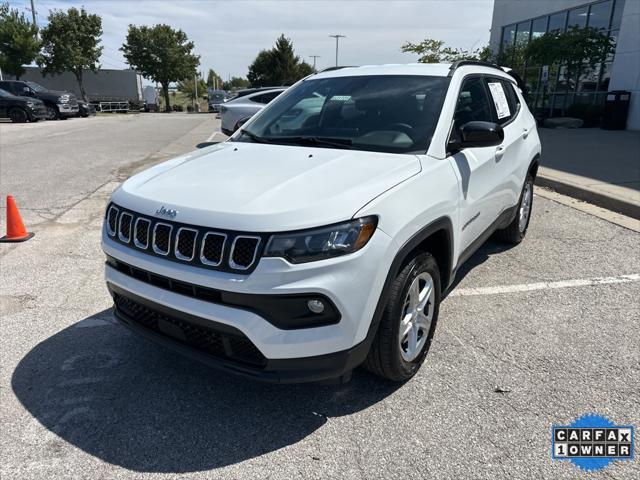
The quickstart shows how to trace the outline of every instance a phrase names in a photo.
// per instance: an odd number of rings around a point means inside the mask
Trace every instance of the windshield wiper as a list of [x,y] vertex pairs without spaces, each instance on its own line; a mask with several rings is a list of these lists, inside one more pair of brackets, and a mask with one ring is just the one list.
[[350,149],[353,143],[351,139],[331,137],[301,136],[285,136],[281,137],[273,137],[268,140],[273,143],[282,142],[296,144],[308,145],[329,146],[337,148],[343,148]]
[[247,130],[242,130],[242,135],[246,135],[248,137],[253,141],[257,143],[273,143],[271,140],[254,134],[254,133],[250,132]]

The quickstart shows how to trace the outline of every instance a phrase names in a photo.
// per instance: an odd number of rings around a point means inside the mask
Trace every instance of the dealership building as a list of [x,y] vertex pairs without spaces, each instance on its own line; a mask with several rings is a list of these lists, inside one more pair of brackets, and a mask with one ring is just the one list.
[[615,42],[615,50],[593,68],[587,65],[574,75],[568,76],[562,65],[526,66],[522,71],[531,103],[537,109],[543,110],[554,116],[565,114],[567,109],[576,104],[603,105],[609,91],[622,90],[631,92],[626,129],[640,130],[640,0],[601,0],[597,1],[569,0],[495,0],[491,30],[490,45],[494,52],[502,52],[511,47],[524,46],[533,39],[551,31],[561,31],[575,27],[594,27],[609,35]]

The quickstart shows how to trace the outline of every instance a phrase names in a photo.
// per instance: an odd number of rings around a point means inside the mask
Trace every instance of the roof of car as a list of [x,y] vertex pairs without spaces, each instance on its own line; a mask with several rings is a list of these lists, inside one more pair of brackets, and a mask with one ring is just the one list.
[[324,78],[348,76],[373,75],[416,75],[445,76],[448,74],[451,64],[434,64],[415,63],[411,64],[396,64],[374,65],[369,65],[354,67],[332,68],[318,73],[314,78]]
[[401,64],[370,65],[351,67],[333,67],[320,72],[310,78],[314,79],[353,76],[378,75],[414,75],[437,76],[450,76],[452,72],[459,68],[461,69],[477,71],[481,73],[506,74],[501,68],[490,64],[485,64],[481,62],[472,62],[464,61],[453,63],[423,63]]

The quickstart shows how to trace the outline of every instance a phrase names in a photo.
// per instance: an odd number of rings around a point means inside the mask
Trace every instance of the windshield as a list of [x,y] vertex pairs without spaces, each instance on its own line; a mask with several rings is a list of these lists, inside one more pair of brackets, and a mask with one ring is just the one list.
[[399,153],[426,152],[438,119],[449,79],[445,77],[395,75],[375,76],[356,76],[306,80],[282,95],[246,128],[238,139],[240,141],[317,146],[331,148],[342,148]]
[[0,89],[0,97],[8,97],[13,96],[13,95],[6,91],[2,89]]
[[26,82],[34,91],[39,92],[46,91],[46,89],[42,86],[34,82],[29,81],[27,82]]
[[212,101],[223,101],[225,97],[224,94],[209,94],[209,100]]

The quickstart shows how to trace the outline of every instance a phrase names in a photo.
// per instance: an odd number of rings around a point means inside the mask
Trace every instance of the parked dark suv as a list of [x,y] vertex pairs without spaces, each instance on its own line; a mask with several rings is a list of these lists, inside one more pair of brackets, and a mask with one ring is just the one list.
[[34,82],[28,81],[0,81],[0,88],[7,91],[13,95],[20,96],[34,97],[43,101],[47,110],[47,114],[46,118],[51,120],[56,119],[61,119],[76,116],[79,110],[77,99],[74,94],[67,92],[49,90],[42,86]]
[[46,117],[46,109],[44,104],[41,100],[29,97],[16,96],[4,90],[0,89],[0,118],[8,118],[14,123],[22,123],[28,121],[35,122]]

